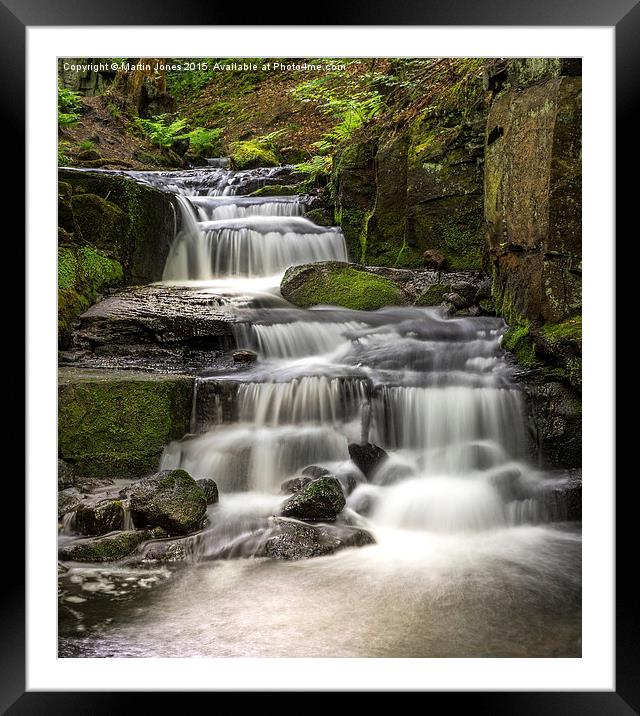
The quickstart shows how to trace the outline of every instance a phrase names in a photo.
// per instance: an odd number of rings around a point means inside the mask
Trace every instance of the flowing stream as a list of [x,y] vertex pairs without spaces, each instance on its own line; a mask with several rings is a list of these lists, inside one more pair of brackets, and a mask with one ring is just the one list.
[[[348,260],[344,239],[338,227],[319,227],[303,217],[306,197],[247,197],[244,192],[270,171],[236,172],[215,166],[192,172],[129,173],[178,196],[184,218],[167,261],[163,282],[207,286],[232,298],[227,308],[238,347],[254,350],[259,359],[238,372],[205,372],[196,379],[192,434],[165,447],[161,468],[185,468],[195,479],[210,477],[218,484],[221,502],[208,508],[210,527],[183,542],[191,560],[188,567],[71,567],[71,599],[61,610],[61,654],[71,656],[580,656],[580,524],[567,521],[566,508],[554,489],[564,478],[539,471],[530,457],[523,402],[501,347],[503,320],[489,317],[446,318],[438,308],[391,307],[368,313],[324,306],[308,310],[295,309],[279,295],[279,282],[287,266],[323,260]],[[346,519],[372,532],[376,544],[309,560],[289,562],[251,558],[258,534],[283,501],[280,484],[311,464],[326,467],[340,480],[347,495]],[[390,456],[367,479],[349,458],[348,444],[367,442],[383,447]],[[230,395],[231,409],[221,403]]]

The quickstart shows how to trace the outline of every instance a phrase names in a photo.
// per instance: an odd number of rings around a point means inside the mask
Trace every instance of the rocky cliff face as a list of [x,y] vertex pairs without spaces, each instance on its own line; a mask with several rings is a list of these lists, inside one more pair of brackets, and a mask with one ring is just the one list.
[[581,78],[573,76],[553,76],[523,90],[516,87],[501,94],[492,104],[487,121],[485,159],[485,215],[487,223],[487,245],[493,277],[494,297],[498,311],[511,323],[519,323],[525,320],[537,322],[558,322],[579,311],[581,304]]
[[477,111],[466,117],[460,112],[449,112],[436,117],[424,112],[405,129],[390,137],[351,145],[337,157],[332,181],[337,223],[341,223],[353,259],[370,264],[407,267],[422,267],[424,251],[437,252],[450,270],[481,269],[484,242],[482,199],[483,185],[482,170],[485,112]]

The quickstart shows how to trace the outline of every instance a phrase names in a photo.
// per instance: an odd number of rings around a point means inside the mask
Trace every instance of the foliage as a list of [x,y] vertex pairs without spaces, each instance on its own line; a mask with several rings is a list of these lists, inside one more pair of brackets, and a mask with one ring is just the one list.
[[93,150],[95,146],[93,141],[89,139],[84,139],[86,140],[82,140],[79,144],[79,148],[84,151],[88,151]]
[[59,86],[58,89],[58,123],[59,127],[71,125],[78,121],[81,115],[80,111],[82,106],[79,93],[70,90]]
[[70,149],[71,146],[69,142],[63,140],[59,140],[57,150],[57,160],[58,166],[68,166],[70,163],[70,158],[67,153]]
[[221,153],[221,141],[223,130],[218,128],[208,129],[201,127],[197,128],[182,136],[189,141],[189,151],[194,154],[205,155],[205,154],[214,155]]
[[170,121],[170,115],[164,114],[151,119],[136,118],[135,123],[151,141],[153,143],[162,148],[167,149],[171,148],[177,140],[185,138],[184,130],[187,125],[187,119],[181,118]]
[[294,171],[305,175],[313,184],[318,185],[324,182],[331,174],[333,163],[333,159],[331,155],[316,154],[306,161],[298,164],[294,166]]

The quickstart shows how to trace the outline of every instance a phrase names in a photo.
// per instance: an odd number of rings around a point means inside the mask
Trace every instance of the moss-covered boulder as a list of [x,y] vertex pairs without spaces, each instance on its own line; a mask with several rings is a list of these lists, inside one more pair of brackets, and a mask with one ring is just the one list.
[[260,167],[274,167],[280,164],[279,158],[271,147],[257,140],[237,141],[231,145],[231,152],[230,156],[233,167],[237,169],[250,169]]
[[337,514],[341,512],[346,503],[340,482],[330,474],[313,480],[302,487],[281,506],[281,516],[313,521],[334,520]]
[[133,530],[118,532],[110,535],[92,539],[74,541],[66,544],[60,548],[59,557],[63,560],[96,563],[119,561],[134,553],[140,544],[148,540],[162,537],[167,535],[161,530]]
[[133,487],[130,494],[130,508],[134,524],[139,527],[161,527],[171,534],[184,534],[200,526],[206,512],[207,500],[202,489],[185,470],[167,470],[142,480]]
[[273,518],[271,528],[260,546],[256,556],[262,556],[280,560],[294,560],[305,559],[332,554],[341,549],[349,547],[361,547],[375,543],[373,536],[364,529],[346,525],[309,525],[297,521]]
[[325,262],[318,264],[310,264],[288,268],[281,282],[281,291],[284,298],[297,306],[304,308],[320,304],[337,305],[356,310],[375,310],[388,305],[402,305],[408,301],[399,285],[390,279],[343,262]]
[[293,196],[302,193],[302,187],[298,184],[285,184],[281,185],[277,184],[269,184],[256,189],[247,196],[254,197],[283,196]]
[[65,368],[59,371],[58,408],[58,435],[59,457],[72,464],[76,474],[86,477],[136,477],[151,473],[157,469],[161,452],[167,443],[182,436],[189,431],[193,388],[193,379],[185,376],[110,370],[88,370]]
[[78,507],[75,512],[75,529],[82,534],[89,536],[98,536],[122,529],[124,522],[124,508],[121,500],[105,499],[92,504],[83,504]]

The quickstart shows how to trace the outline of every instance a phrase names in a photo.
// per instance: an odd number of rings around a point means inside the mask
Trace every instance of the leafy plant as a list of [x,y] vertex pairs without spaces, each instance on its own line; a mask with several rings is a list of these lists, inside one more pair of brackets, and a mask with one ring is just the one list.
[[82,106],[79,93],[60,86],[58,88],[58,126],[67,126],[77,122],[81,115],[80,111]]
[[93,150],[95,146],[93,141],[89,139],[84,139],[86,140],[82,140],[79,144],[79,148],[83,151],[88,151]]
[[[293,167],[295,172],[305,175],[312,183],[317,185],[323,182],[331,173],[333,161],[331,155],[324,154],[316,154],[306,161],[298,164]],[[317,142],[314,146],[321,143]]]
[[182,137],[189,140],[189,151],[194,154],[205,155],[205,154],[214,155],[221,153],[221,138],[223,134],[223,130],[218,128],[208,129],[201,127],[196,128]]
[[70,144],[63,140],[59,140],[57,150],[57,160],[58,166],[66,166],[70,164],[70,158],[67,153],[70,148]]
[[136,118],[135,123],[152,142],[162,148],[169,149],[175,144],[175,142],[186,137],[184,130],[187,125],[187,120],[183,118],[177,119],[170,122],[170,115],[164,114],[151,119]]

